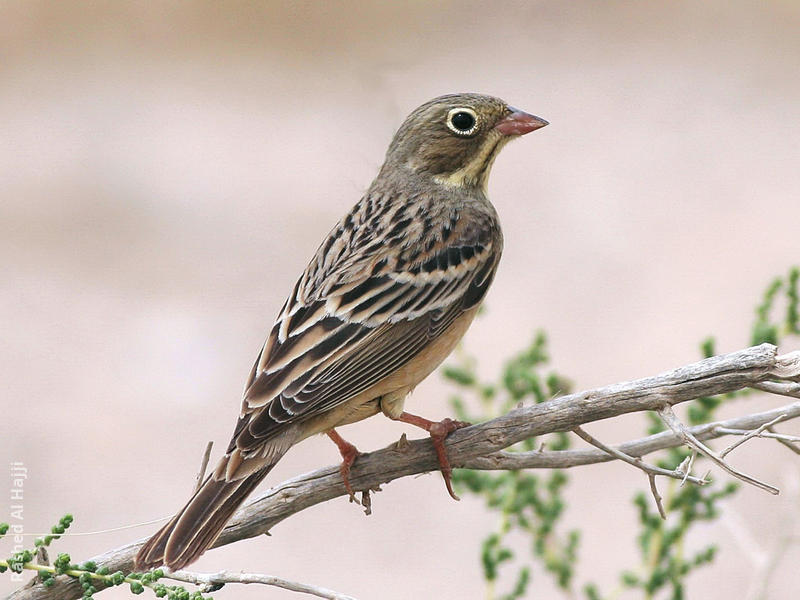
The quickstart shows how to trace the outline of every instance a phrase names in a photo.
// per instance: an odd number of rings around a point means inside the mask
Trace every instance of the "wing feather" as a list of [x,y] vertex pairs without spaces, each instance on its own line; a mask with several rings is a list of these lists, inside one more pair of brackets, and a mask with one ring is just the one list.
[[343,400],[354,396],[366,390],[407,363],[436,337],[463,312],[458,306],[454,306],[440,318],[432,321],[428,316],[404,323],[402,335],[376,336],[368,343],[362,344],[357,353],[347,355],[346,361],[338,361],[327,370],[311,378],[294,397],[280,396],[280,402],[272,402],[268,413],[263,411],[252,417],[247,428],[248,437],[258,448],[259,442],[278,432],[285,416],[277,409],[278,405],[298,422],[322,413],[339,405]]

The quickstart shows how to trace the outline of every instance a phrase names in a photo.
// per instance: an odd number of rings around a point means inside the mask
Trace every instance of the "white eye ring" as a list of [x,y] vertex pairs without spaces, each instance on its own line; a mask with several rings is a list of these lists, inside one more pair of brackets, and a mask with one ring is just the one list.
[[[446,123],[448,128],[457,135],[463,137],[468,137],[474,134],[478,130],[479,120],[477,114],[473,109],[466,107],[459,107],[450,110],[447,115]],[[466,123],[460,123],[461,127],[454,123],[454,117],[458,116],[458,121],[463,121],[464,119],[463,114],[465,114],[472,118],[472,124],[467,128],[463,128]]]

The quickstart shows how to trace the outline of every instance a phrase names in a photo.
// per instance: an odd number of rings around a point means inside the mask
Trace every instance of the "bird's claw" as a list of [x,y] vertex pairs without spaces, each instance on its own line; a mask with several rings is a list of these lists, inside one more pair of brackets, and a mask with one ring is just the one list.
[[459,501],[460,499],[455,493],[452,486],[452,468],[449,461],[444,443],[444,441],[450,433],[459,429],[470,425],[470,423],[445,418],[441,421],[432,423],[430,427],[429,432],[435,448],[440,467],[448,493],[454,500]]
[[338,447],[342,460],[340,467],[340,471],[350,502],[360,504],[349,481],[350,469],[357,457],[361,454],[355,446],[345,440],[334,429],[330,429],[327,434],[330,438]]
[[350,470],[351,465],[354,463],[356,458],[361,454],[354,445],[349,445],[350,447],[346,454],[343,450],[342,455],[343,460],[340,466],[340,473],[342,477],[345,488],[349,496],[349,501],[352,503],[361,504],[357,498],[349,480]]

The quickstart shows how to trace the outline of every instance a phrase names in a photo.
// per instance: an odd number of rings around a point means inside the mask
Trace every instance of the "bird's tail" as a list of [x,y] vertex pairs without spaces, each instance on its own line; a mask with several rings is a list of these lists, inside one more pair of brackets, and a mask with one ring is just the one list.
[[136,556],[135,565],[137,570],[145,570],[165,565],[172,569],[180,569],[195,561],[212,545],[234,513],[247,497],[268,473],[277,460],[244,477],[236,480],[215,479],[214,474],[208,476],[202,485],[182,510],[178,513],[144,544]]

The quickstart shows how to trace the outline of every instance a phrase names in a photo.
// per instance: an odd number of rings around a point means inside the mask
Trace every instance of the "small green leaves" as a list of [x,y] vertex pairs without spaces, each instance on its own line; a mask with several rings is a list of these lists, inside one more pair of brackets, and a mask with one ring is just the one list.
[[701,342],[701,353],[704,358],[710,358],[716,354],[716,343],[715,339],[711,335]]
[[64,533],[69,528],[73,521],[73,516],[70,514],[66,514],[60,519],[58,523],[51,528],[51,535],[47,535],[42,539],[40,538],[35,541],[36,546],[42,545],[49,546],[53,540],[60,538],[60,535]]
[[64,574],[68,570],[72,569],[76,567],[76,565],[71,565],[70,562],[71,558],[69,554],[65,553],[60,553],[55,560],[53,564],[57,574]]
[[130,585],[130,592],[136,595],[140,594],[144,591],[144,587],[141,582],[135,581],[131,581],[129,585]]
[[536,371],[536,367],[547,362],[548,358],[546,347],[546,335],[539,330],[529,348],[512,358],[507,364],[502,375],[502,384],[509,396],[509,400],[504,408],[508,408],[527,397],[531,397],[538,403],[543,402],[547,397],[541,375]]
[[493,581],[497,579],[498,573],[498,567],[504,562],[511,560],[514,557],[513,552],[510,548],[506,547],[501,544],[501,536],[497,533],[493,533],[486,538],[482,544],[481,557],[484,572],[484,576],[487,581]]
[[[67,576],[75,578],[80,584],[83,591],[82,600],[92,600],[96,592],[106,586],[118,586],[128,583],[131,594],[139,595],[149,586],[157,597],[172,600],[211,600],[211,596],[203,596],[200,591],[190,592],[181,586],[165,586],[157,581],[165,576],[162,568],[144,573],[132,573],[126,576],[122,571],[111,573],[107,566],[99,566],[93,561],[87,561],[78,565],[73,563],[69,553],[60,553],[53,562],[53,566],[40,565],[32,562],[38,548],[49,545],[69,528],[73,521],[72,515],[67,514],[50,530],[54,534],[34,540],[34,549],[26,549],[16,553],[6,561],[0,559],[0,573],[10,570],[17,572],[27,569],[38,572],[38,580],[46,587],[54,586],[56,576]],[[0,534],[7,532],[9,528],[7,524],[0,524]]]
[[785,321],[786,325],[787,333],[794,334],[800,334],[800,294],[799,289],[800,285],[800,267],[795,267],[790,270],[788,278],[787,293],[787,308]]
[[[559,535],[560,521],[565,509],[564,490],[567,480],[563,472],[555,471],[548,475],[525,472],[494,472],[459,470],[453,476],[458,488],[483,497],[487,507],[499,515],[499,526],[483,542],[480,555],[485,579],[490,585],[489,597],[507,600],[523,597],[531,575],[530,567],[523,556],[515,555],[505,539],[510,534],[527,536],[534,559],[554,576],[557,584],[573,596],[572,585],[580,535],[576,530]],[[623,569],[619,577],[623,589],[639,590],[645,598],[686,598],[686,578],[695,569],[711,563],[716,555],[717,547],[710,544],[690,557],[683,554],[684,540],[698,523],[718,519],[723,501],[738,491],[737,483],[718,483],[700,487],[693,485],[681,486],[671,479],[663,501],[669,515],[665,522],[656,510],[649,495],[638,492],[632,500],[638,511],[639,528],[638,539],[641,563],[636,569]],[[450,400],[459,419],[476,422],[507,412],[520,402],[542,402],[569,392],[570,380],[554,372],[545,372],[549,359],[546,336],[539,331],[529,347],[510,359],[501,372],[498,383],[483,383],[479,380],[475,358],[463,357],[460,365],[446,367],[444,376],[458,387],[458,394]],[[800,268],[794,266],[785,277],[775,278],[767,287],[757,308],[751,335],[753,345],[767,342],[778,345],[785,335],[800,334]],[[746,395],[751,391],[746,389],[723,395],[702,397],[686,404],[689,425],[697,425],[713,421],[721,404]],[[672,470],[692,453],[685,446],[664,451],[654,462],[663,468]],[[565,432],[548,435],[545,446],[549,452],[569,448],[570,438]],[[654,413],[647,413],[647,434],[654,434],[666,430],[663,421]],[[700,344],[701,355],[707,359],[717,354],[716,341],[709,335]],[[529,439],[506,451],[537,451],[542,440]],[[587,600],[605,599],[596,585],[589,583],[582,589]],[[505,596],[494,592],[503,580],[515,583]]]
[[596,585],[592,583],[589,583],[584,586],[583,590],[587,600],[603,600],[603,598],[600,594],[598,589]]
[[90,571],[84,571],[78,576],[78,580],[81,584],[83,591],[83,598],[85,599],[94,597],[92,596],[97,590],[93,584],[93,579]]
[[[792,267],[785,278],[781,277],[775,278],[766,289],[761,302],[756,309],[756,320],[752,328],[751,339],[752,345],[768,342],[777,346],[782,335],[793,334],[800,334],[800,292],[798,288],[800,284],[800,267]],[[776,305],[779,300],[786,303],[785,312],[782,319],[775,320],[772,314],[776,312]],[[783,298],[779,298],[779,292],[784,290]]]
[[454,384],[465,387],[469,387],[475,384],[476,380],[476,374],[464,366],[445,366],[442,370],[442,375]]
[[530,568],[526,566],[520,569],[517,576],[517,579],[512,590],[507,594],[503,595],[499,600],[516,600],[525,597],[530,581]]
[[[565,507],[562,491],[568,479],[563,472],[555,471],[543,476],[525,471],[484,472],[461,469],[453,473],[453,480],[457,486],[484,498],[487,507],[498,513],[500,519],[497,531],[488,535],[481,547],[481,560],[485,579],[492,584],[516,564],[514,582],[509,592],[496,597],[502,600],[514,600],[525,596],[531,577],[531,567],[525,563],[525,558],[516,555],[506,543],[507,535],[520,534],[529,537],[531,555],[540,561],[546,570],[553,574],[560,588],[569,589],[580,536],[574,530],[563,537],[557,533],[559,520]],[[481,421],[508,411],[521,401],[531,400],[540,403],[569,391],[569,380],[554,371],[545,372],[549,358],[545,333],[538,332],[529,347],[508,360],[497,383],[480,382],[474,358],[462,356],[460,365],[445,367],[444,377],[457,386],[460,393],[469,395],[468,400],[459,394],[450,400],[459,420]],[[557,433],[547,437],[547,449],[560,450],[569,448],[569,436],[564,433]],[[512,452],[536,450],[536,440],[530,438],[507,450]],[[476,406],[481,413],[470,413]]]
[[97,569],[96,563],[93,561],[86,561],[79,566],[79,569],[82,570],[89,572],[95,572]]

